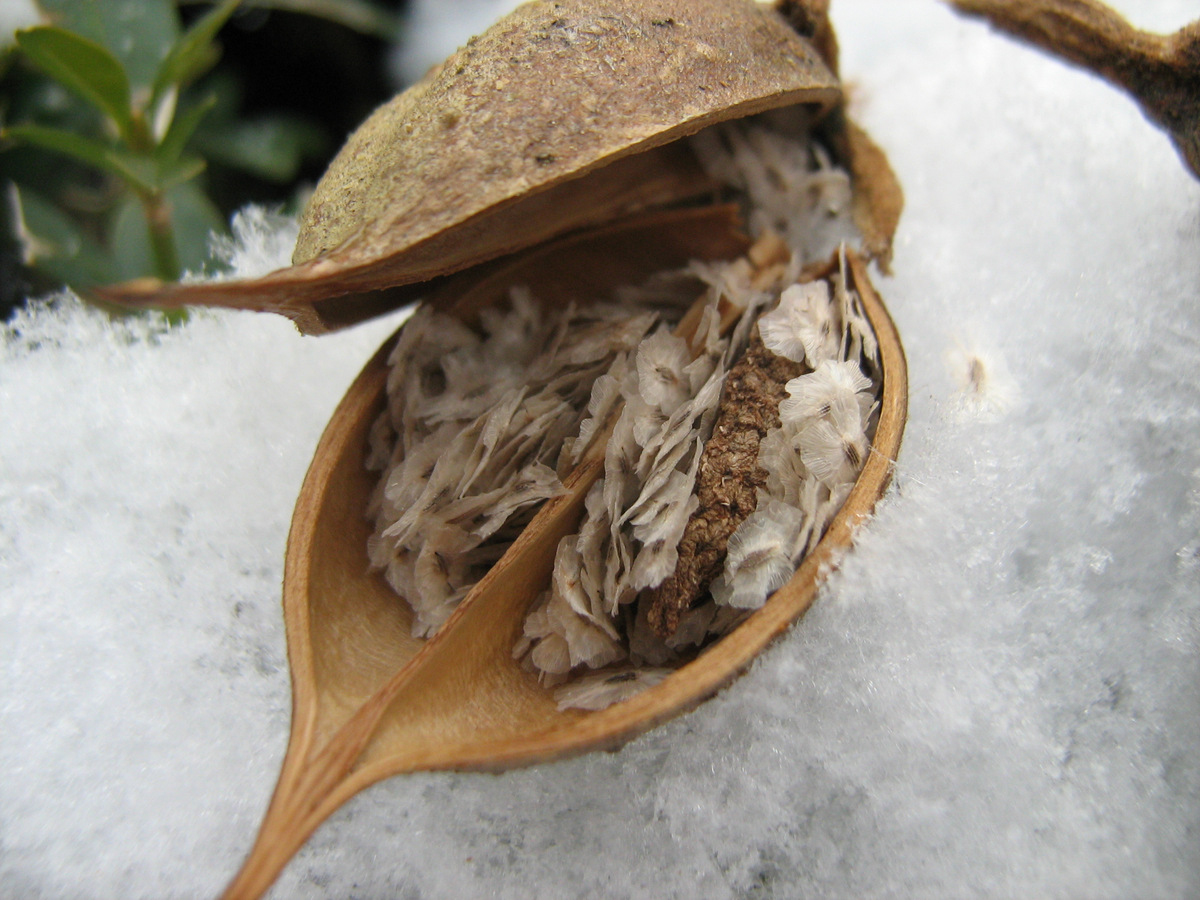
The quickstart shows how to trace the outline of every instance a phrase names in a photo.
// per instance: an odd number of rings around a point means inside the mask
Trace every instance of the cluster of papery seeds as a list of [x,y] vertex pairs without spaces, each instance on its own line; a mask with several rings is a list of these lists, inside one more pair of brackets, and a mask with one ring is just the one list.
[[[477,330],[425,309],[407,323],[389,362],[388,407],[372,431],[369,467],[384,471],[370,507],[377,526],[369,548],[372,562],[415,610],[414,632],[431,635],[527,525],[540,503],[562,492],[562,480],[597,440],[604,440],[604,475],[590,490],[579,532],[560,541],[549,588],[530,610],[514,653],[556,689],[560,705],[600,708],[654,683],[713,636],[727,632],[789,578],[844,502],[869,452],[880,386],[876,339],[844,272],[798,284],[803,265],[845,226],[846,177],[806,144],[743,124],[710,135],[696,150],[707,166],[738,189],[761,243],[789,246],[767,272],[744,259],[722,264],[693,264],[686,279],[666,272],[653,286],[556,314],[540,308],[524,289],[513,289],[510,309],[483,311]],[[648,623],[649,596],[680,567],[680,539],[698,510],[697,473],[719,414],[725,380],[752,340],[804,373],[786,382],[786,397],[764,413],[772,423],[757,448],[758,497],[752,513],[732,525],[722,567],[666,633]],[[707,303],[694,336],[686,339],[671,330],[690,298],[663,285],[695,284],[696,277],[708,284]],[[729,335],[722,335],[720,309],[740,310]]]
[[[659,584],[675,570],[684,529],[699,503],[693,491],[701,456],[717,415],[723,383],[732,363],[744,352],[752,325],[770,294],[752,289],[750,265],[745,261],[698,269],[712,281],[697,338],[693,343],[662,328],[644,340],[626,364],[598,383],[588,410],[592,418],[620,409],[605,449],[604,474],[587,495],[585,516],[578,534],[565,537],[558,546],[551,586],[529,615],[517,650],[547,680],[558,681],[578,665],[595,669],[626,658],[640,665],[664,663],[681,646],[703,639],[707,624],[682,630],[665,643],[649,634],[639,594]],[[721,300],[743,310],[728,340],[719,331]]]
[[480,315],[480,333],[451,317],[420,308],[406,324],[389,359],[388,406],[371,428],[368,468],[384,472],[374,491],[368,512],[377,525],[368,547],[371,562],[415,611],[414,633],[427,637],[443,624],[462,598],[518,536],[542,502],[563,492],[559,466],[567,447],[577,438],[594,383],[637,346],[662,313],[641,311],[626,304],[598,303],[547,317],[525,290],[513,289],[510,309],[485,309]]
[[[638,349],[621,388],[625,404],[608,448],[604,478],[592,488],[580,533],[560,543],[552,585],[528,617],[518,650],[548,683],[557,684],[560,704],[593,708],[610,703],[662,678],[669,666],[730,629],[790,578],[802,557],[814,547],[850,491],[867,456],[878,410],[879,371],[874,337],[857,296],[845,286],[843,274],[781,289],[777,282],[768,294],[747,290],[736,263],[723,268],[720,288],[750,301],[715,370],[721,378],[744,349],[756,320],[763,344],[775,354],[806,365],[808,372],[786,382],[787,396],[778,407],[778,425],[762,438],[757,461],[767,475],[754,511],[733,530],[721,571],[668,637],[658,636],[648,622],[648,593],[675,570],[679,541],[689,516],[696,514],[695,481],[700,452],[710,436],[718,406],[703,389],[666,418],[667,423],[693,421],[693,430],[672,453],[662,450],[673,436],[646,398],[659,392],[655,362],[662,349],[646,342]],[[599,666],[607,669],[590,676],[566,678]],[[779,279],[786,283],[794,268]]]

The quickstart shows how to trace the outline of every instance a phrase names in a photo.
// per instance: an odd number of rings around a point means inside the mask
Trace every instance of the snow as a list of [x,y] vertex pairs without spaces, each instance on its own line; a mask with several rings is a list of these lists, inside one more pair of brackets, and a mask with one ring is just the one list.
[[[1200,892],[1200,186],[1128,99],[1092,78],[917,0],[838,0],[833,6],[855,113],[889,155],[907,192],[892,276],[878,281],[906,344],[911,374],[910,421],[893,491],[807,616],[720,696],[620,750],[496,776],[436,773],[391,779],[352,800],[312,837],[269,896],[278,898],[559,897],[1194,897]],[[279,594],[287,521],[313,446],[342,390],[396,322],[376,322],[330,338],[301,338],[282,318],[199,312],[182,328],[106,320],[68,298],[38,308],[8,329],[0,354],[0,896],[19,898],[215,897],[248,851],[283,757],[290,707]],[[1144,27],[1173,29],[1195,15],[1194,2],[1126,2],[1122,8]]]

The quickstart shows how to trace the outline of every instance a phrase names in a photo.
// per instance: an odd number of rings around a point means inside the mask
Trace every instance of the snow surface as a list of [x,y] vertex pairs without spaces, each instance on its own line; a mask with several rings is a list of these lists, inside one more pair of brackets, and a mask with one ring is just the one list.
[[[498,776],[442,774],[394,778],[353,799],[314,835],[269,895],[276,898],[923,897],[1187,898],[1200,894],[1200,187],[1128,99],[1100,83],[921,0],[838,0],[834,6],[857,115],[889,153],[908,194],[891,278],[879,281],[908,348],[912,409],[895,488],[810,613],[721,696],[620,750]],[[394,320],[311,340],[277,317],[206,313],[167,333],[144,324],[113,324],[65,299],[16,322],[0,348],[0,896],[18,898],[191,898],[217,895],[250,846],[283,756],[290,705],[278,592],[291,506],[316,439],[343,389]],[[1170,30],[1196,14],[1195,1],[1123,3],[1139,25]],[[985,364],[981,391],[962,378],[974,357]]]

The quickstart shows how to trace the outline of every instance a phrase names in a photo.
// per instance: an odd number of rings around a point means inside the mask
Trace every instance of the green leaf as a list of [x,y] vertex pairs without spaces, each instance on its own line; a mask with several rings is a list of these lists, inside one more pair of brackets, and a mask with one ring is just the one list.
[[185,147],[198,125],[217,103],[216,94],[211,94],[202,101],[174,117],[170,126],[155,151],[156,156],[162,164],[181,157]]
[[173,44],[158,69],[153,84],[151,109],[156,106],[159,98],[172,86],[178,87],[188,83],[215,64],[217,56],[212,44],[217,33],[239,5],[240,0],[224,0],[193,24],[184,35]]
[[185,271],[200,272],[211,262],[210,241],[213,234],[228,234],[228,225],[225,217],[204,193],[195,181],[175,187],[167,197],[172,204],[181,264]]
[[[400,33],[400,21],[399,17],[376,4],[362,0],[244,0],[247,7],[267,8],[299,13],[326,19],[361,33],[388,41],[395,41]],[[180,0],[189,3],[197,0]]]
[[161,164],[158,169],[157,182],[159,189],[168,191],[200,175],[206,169],[206,163],[204,159],[197,157],[183,157]]
[[16,125],[5,129],[0,133],[5,139],[33,144],[49,150],[71,156],[80,161],[112,173],[109,157],[112,148],[106,143],[65,130],[40,125]]
[[38,6],[58,25],[101,44],[122,62],[132,87],[136,90],[150,87],[163,59],[180,34],[179,16],[175,0],[36,0]]
[[64,86],[78,94],[100,109],[114,121],[123,137],[128,140],[133,131],[129,80],[120,62],[103,46],[86,38],[53,26],[40,26],[15,33],[17,43],[32,62]]
[[212,124],[197,135],[193,147],[213,161],[277,183],[287,183],[295,177],[304,160],[322,156],[326,149],[326,137],[319,127],[305,119],[284,115],[271,115],[252,119]]
[[32,191],[17,189],[21,218],[21,237],[29,265],[56,283],[69,285],[78,292],[115,280],[116,269],[114,261],[104,249],[52,203]]
[[[23,65],[12,70],[0,85],[0,95],[4,96],[3,117],[7,122],[28,122],[92,134],[102,134],[106,117],[103,112],[35,67]],[[13,57],[22,58],[21,54],[14,44]]]
[[33,125],[17,125],[3,131],[4,137],[33,144],[68,156],[120,178],[136,189],[145,190],[155,190],[156,176],[153,163],[125,154],[98,140],[59,129]]
[[159,167],[153,158],[111,151],[110,160],[114,172],[125,181],[131,189],[140,194],[156,193],[160,190],[159,175]]
[[[43,148],[64,154],[119,178],[131,189],[140,193],[154,193],[192,177],[203,169],[203,162],[198,170],[192,160],[183,165],[177,160],[160,160],[154,157],[134,154],[87,137],[63,130],[33,125],[19,125],[10,128],[1,133],[5,137],[34,144]],[[181,172],[188,173],[181,178]]]

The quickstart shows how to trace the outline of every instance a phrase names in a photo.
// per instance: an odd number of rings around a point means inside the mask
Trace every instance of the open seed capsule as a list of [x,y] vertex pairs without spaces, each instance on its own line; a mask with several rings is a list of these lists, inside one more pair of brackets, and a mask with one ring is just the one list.
[[[647,381],[613,403],[586,401],[593,427],[544,467],[562,482],[471,579],[455,584],[455,602],[432,628],[368,566],[371,494],[389,491],[364,467],[370,446],[393,462],[416,446],[412,419],[397,399],[407,381],[389,363],[393,341],[368,363],[336,411],[317,449],[296,506],[287,552],[283,599],[295,704],[288,755],[255,848],[226,896],[257,898],[319,823],[357,791],[392,773],[445,768],[498,770],[618,744],[711,696],[808,607],[822,577],[887,485],[903,428],[907,394],[904,356],[894,329],[854,250],[829,253],[857,220],[866,252],[885,263],[900,196],[881,153],[843,116],[832,60],[834,43],[820,0],[783,0],[779,10],[748,0],[534,0],[502,20],[368,120],[346,145],[313,195],[292,266],[253,280],[173,285],[139,282],[108,289],[106,299],[144,305],[206,304],[280,312],[310,334],[341,327],[418,298],[458,319],[458,331],[495,321],[517,287],[541,301],[530,322],[687,264],[714,288],[710,304],[671,318],[643,366]],[[614,485],[612,448],[651,433],[645,421],[623,424],[616,407],[659,402],[687,382],[683,405],[709,389],[711,404],[680,429],[690,443],[652,454],[668,462],[641,484],[648,503],[607,513],[611,527],[641,528],[666,548],[680,520],[646,486],[693,476],[697,485],[711,444],[718,486],[723,464],[751,496],[775,476],[755,473],[765,453],[815,474],[814,488],[789,489],[765,505],[838,501],[808,533],[790,512],[781,514],[803,556],[755,602],[730,567],[700,588],[736,610],[761,603],[712,641],[707,632],[648,680],[632,664],[659,651],[626,643],[627,671],[597,669],[600,685],[588,684],[571,646],[555,643],[552,582],[572,583],[562,557],[609,559],[572,542],[591,513],[599,477]],[[768,422],[751,449],[720,446],[739,425],[736,409],[722,419],[722,381],[753,381],[764,367],[734,375],[746,354],[801,355],[795,390],[775,384],[773,406],[784,395],[821,421],[792,433],[790,462]],[[626,580],[601,602],[617,611],[617,638],[641,641],[647,624],[672,636],[693,627],[693,594],[670,598],[657,615],[630,602],[664,566],[659,558],[638,569],[630,556]],[[727,537],[734,568],[754,569],[763,554],[733,527]],[[865,365],[874,394],[864,402],[853,372],[822,371],[822,363]],[[442,490],[407,505],[397,488],[392,512],[432,509]],[[785,320],[813,313],[812,329],[781,329],[753,311]],[[729,303],[749,310],[726,338],[720,329]],[[457,567],[437,546],[423,557],[427,569]],[[726,360],[724,373],[693,370],[693,356]],[[435,394],[456,375],[444,366],[427,379]],[[602,372],[626,388],[635,383],[628,368]],[[825,313],[861,324],[823,331]],[[737,402],[758,409],[765,401],[752,391]],[[686,513],[706,509],[683,492]],[[396,520],[382,530],[422,532]],[[447,514],[439,521],[466,531],[463,521]]]

